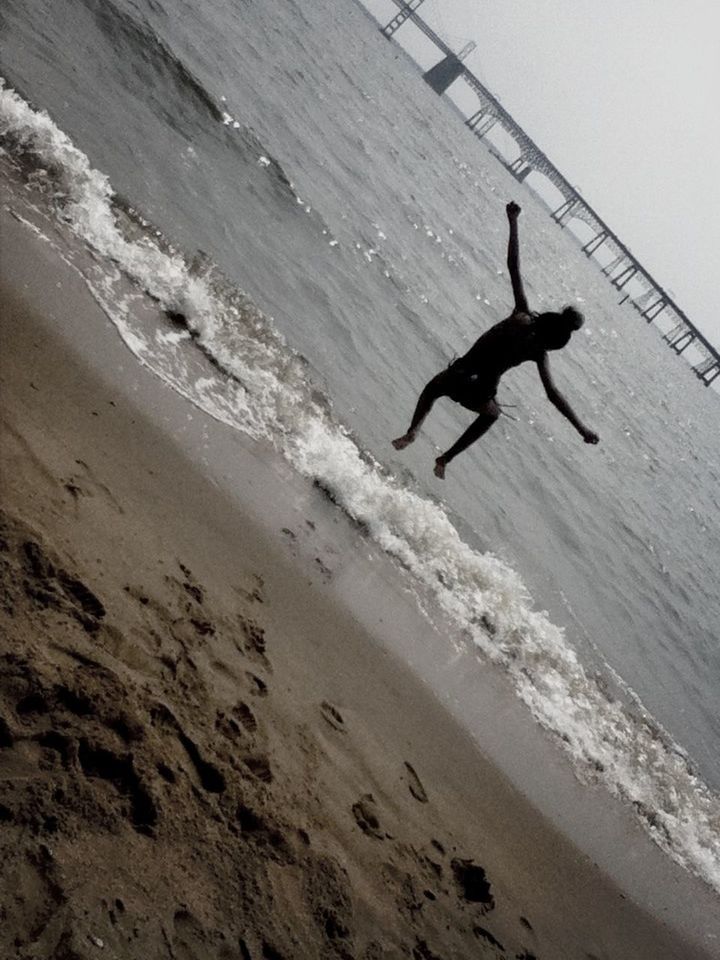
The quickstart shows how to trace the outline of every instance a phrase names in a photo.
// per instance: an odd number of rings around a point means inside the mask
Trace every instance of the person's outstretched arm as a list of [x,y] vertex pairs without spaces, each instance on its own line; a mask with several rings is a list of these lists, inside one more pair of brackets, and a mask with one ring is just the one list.
[[505,206],[509,222],[509,237],[507,262],[511,280],[515,302],[515,311],[520,312],[528,312],[529,308],[523,287],[519,264],[519,248],[517,226],[517,220],[521,210],[520,205],[512,201]]
[[550,372],[547,354],[543,353],[542,357],[537,362],[539,374],[549,400],[568,420],[580,434],[586,443],[596,444],[600,441],[598,435],[586,427],[575,414],[570,405],[554,384]]

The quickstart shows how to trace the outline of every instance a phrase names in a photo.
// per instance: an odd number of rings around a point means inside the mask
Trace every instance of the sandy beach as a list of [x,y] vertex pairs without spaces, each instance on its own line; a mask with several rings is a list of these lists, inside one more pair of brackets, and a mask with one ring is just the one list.
[[[324,958],[451,960],[482,958],[529,960],[690,960],[717,956],[716,901],[708,889],[670,862],[629,819],[613,834],[625,858],[610,848],[610,828],[598,812],[597,835],[582,851],[517,788],[537,748],[483,682],[484,665],[469,654],[439,663],[434,630],[396,570],[322,494],[298,478],[275,452],[210,419],[136,362],[77,274],[24,224],[2,210],[2,467],[0,741],[0,956],[26,958],[143,958],[253,960]],[[493,745],[517,733],[517,776],[509,776],[492,760]],[[564,816],[579,834],[588,816],[570,801]],[[618,865],[615,874],[592,853],[593,843]],[[479,725],[491,711],[496,719],[482,746]],[[457,721],[459,709],[478,725],[477,736]],[[593,800],[617,821],[610,796]],[[485,702],[470,709],[469,691],[486,692]],[[549,780],[561,760],[540,762]]]

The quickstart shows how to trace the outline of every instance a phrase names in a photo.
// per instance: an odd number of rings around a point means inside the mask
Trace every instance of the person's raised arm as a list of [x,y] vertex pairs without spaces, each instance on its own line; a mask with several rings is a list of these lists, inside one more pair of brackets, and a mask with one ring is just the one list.
[[509,223],[509,237],[507,263],[510,275],[515,303],[515,310],[519,312],[528,312],[528,306],[523,287],[519,265],[519,249],[517,225],[517,220],[521,210],[520,205],[512,201],[506,205],[506,211]]
[[568,402],[556,387],[551,377],[547,355],[543,353],[537,363],[539,374],[548,398],[553,405],[562,413],[581,435],[586,443],[596,444],[600,441],[598,435],[586,427],[575,414]]

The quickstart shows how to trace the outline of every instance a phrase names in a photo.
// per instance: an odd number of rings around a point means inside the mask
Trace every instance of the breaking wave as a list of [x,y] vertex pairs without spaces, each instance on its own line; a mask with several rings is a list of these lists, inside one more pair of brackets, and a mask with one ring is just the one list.
[[[485,657],[502,666],[537,721],[563,743],[581,780],[605,783],[611,792],[632,805],[649,834],[667,853],[720,892],[720,800],[698,777],[687,757],[638,701],[632,712],[610,694],[601,678],[587,671],[561,629],[533,607],[532,600],[517,573],[493,555],[478,552],[465,543],[441,507],[413,492],[358,446],[347,429],[333,418],[330,402],[312,386],[305,361],[291,350],[266,317],[207,262],[190,262],[126,204],[120,203],[110,184],[44,112],[37,112],[0,82],[0,133],[7,155],[55,215],[102,258],[102,276],[85,279],[131,349],[143,363],[211,415],[258,439],[268,440],[303,475],[318,484],[385,551],[395,558],[458,627],[458,642],[472,642]],[[163,330],[138,318],[140,303],[149,297],[166,312],[169,325]],[[199,348],[212,365],[201,377],[193,360]],[[130,279],[135,293],[123,293],[120,281]]]

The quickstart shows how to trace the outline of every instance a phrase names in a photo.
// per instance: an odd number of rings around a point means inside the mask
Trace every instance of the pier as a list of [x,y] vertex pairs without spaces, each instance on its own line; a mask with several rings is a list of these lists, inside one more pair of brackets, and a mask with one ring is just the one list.
[[478,107],[465,121],[465,125],[481,140],[498,125],[513,139],[519,154],[511,161],[504,159],[495,149],[490,151],[518,182],[524,182],[532,172],[540,174],[558,190],[563,200],[550,214],[560,228],[565,228],[572,222],[581,223],[590,236],[585,242],[578,238],[585,256],[594,260],[613,287],[621,294],[619,303],[629,303],[649,325],[655,322],[663,334],[662,339],[679,356],[691,347],[691,369],[707,387],[720,376],[720,353],[697,328],[675,302],[674,297],[657,282],[600,216],[585,200],[479,79],[462,61],[476,45],[470,42],[457,54],[417,13],[425,0],[392,0],[399,12],[380,30],[389,40],[409,20],[438,48],[443,58],[422,76],[438,94],[444,94],[456,80],[467,84],[478,98]]

